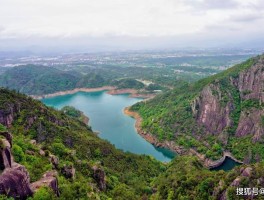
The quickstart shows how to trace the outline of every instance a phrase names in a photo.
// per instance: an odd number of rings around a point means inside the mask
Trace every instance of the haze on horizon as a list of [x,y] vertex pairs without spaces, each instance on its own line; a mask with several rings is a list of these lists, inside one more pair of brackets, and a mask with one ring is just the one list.
[[264,0],[258,0],[148,0],[55,0],[57,1],[49,0],[0,0],[0,51],[38,50],[47,51],[63,51],[67,52],[76,51],[131,50],[158,49],[169,49],[187,47],[192,47],[207,48],[216,47],[223,48],[228,47],[261,48],[264,43]]

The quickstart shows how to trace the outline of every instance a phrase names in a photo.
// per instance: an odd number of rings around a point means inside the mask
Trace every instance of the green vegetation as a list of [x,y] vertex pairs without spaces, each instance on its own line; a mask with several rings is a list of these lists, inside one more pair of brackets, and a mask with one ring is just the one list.
[[[59,176],[59,187],[61,195],[60,199],[87,199],[87,194],[92,199],[99,198],[104,199],[111,198],[115,199],[116,195],[122,195],[118,198],[122,198],[128,196],[132,199],[139,199],[143,196],[150,196],[150,185],[154,178],[165,170],[165,166],[161,163],[148,156],[140,156],[129,153],[125,153],[116,149],[109,143],[99,138],[85,125],[80,121],[68,116],[63,112],[52,109],[47,107],[40,102],[32,99],[24,95],[9,91],[5,89],[0,89],[0,102],[6,107],[1,107],[2,113],[8,113],[11,108],[19,106],[21,111],[15,114],[15,119],[12,127],[10,131],[13,135],[13,146],[12,150],[15,161],[21,163],[28,169],[32,181],[36,181],[47,171],[53,169],[48,156],[52,154],[59,158],[59,164],[58,168]],[[106,174],[106,191],[102,192],[98,192],[97,184],[93,178],[92,166],[97,166],[103,169]],[[76,178],[73,180],[65,178],[61,171],[64,165],[68,166],[72,165],[76,170]],[[40,148],[46,152],[44,156],[39,153]],[[37,145],[31,144],[32,139],[37,140]],[[47,192],[43,189],[39,193],[44,194]],[[123,191],[124,187],[128,190]]]
[[[245,199],[240,196],[236,195],[236,188],[251,188],[258,187],[257,181],[259,177],[264,175],[263,169],[264,163],[259,163],[251,166],[253,174],[249,176],[241,176],[241,167],[235,167],[232,171],[225,173],[222,171],[210,171],[203,168],[197,158],[189,156],[181,156],[172,161],[169,166],[165,173],[161,174],[154,182],[154,187],[156,188],[157,192],[152,196],[151,200],[169,199],[173,200],[175,199],[202,200],[206,199],[210,200],[214,200],[218,199],[226,193],[226,196],[230,199],[238,200],[239,199]],[[232,182],[238,177],[240,178],[239,186],[231,186]],[[263,196],[259,195],[253,199],[263,199]]]
[[164,90],[168,89],[158,84],[151,84],[153,83],[149,84],[146,88],[146,90],[150,91],[159,90]]
[[89,118],[82,112],[71,106],[66,106],[62,108],[61,111],[68,116],[76,119],[82,122],[86,125],[88,125],[89,121]]
[[52,93],[63,90],[69,90],[74,88],[78,81],[79,77],[76,72],[64,72],[51,67],[38,66],[34,65],[27,65],[23,66],[20,66],[9,69],[5,73],[1,75],[0,80],[0,85],[9,88],[14,89],[23,93],[30,94],[34,94],[36,95]]
[[88,74],[83,74],[76,71],[63,71],[55,68],[42,66],[30,65],[25,65],[12,68],[6,71],[0,77],[0,86],[6,87],[18,91],[22,93],[33,95],[38,95],[49,94],[61,91],[71,90],[75,88],[94,88],[109,85],[115,86],[119,89],[124,89],[128,88],[135,89],[144,89],[145,85],[141,82],[131,78],[113,79],[108,78],[96,73],[92,72]]
[[82,114],[82,112],[71,106],[66,106],[62,108],[61,111],[67,115],[74,118],[80,118]]
[[[264,108],[258,101],[252,100],[241,100],[239,91],[230,81],[230,77],[237,78],[239,73],[240,72],[251,67],[261,57],[256,57],[244,62],[218,74],[198,81],[198,82],[191,84],[182,84],[172,90],[157,96],[157,97],[146,102],[140,102],[132,106],[131,110],[138,112],[143,117],[142,127],[145,131],[153,134],[161,141],[167,140],[174,141],[175,143],[188,149],[192,148],[212,159],[217,159],[221,157],[224,149],[232,152],[240,159],[246,157],[247,155],[244,150],[236,152],[232,145],[236,144],[247,150],[248,148],[252,149],[253,146],[244,145],[241,139],[235,137],[234,134],[237,128],[241,112],[250,108]],[[220,135],[210,134],[206,134],[204,127],[198,124],[192,111],[192,104],[204,87],[212,84],[220,88],[221,98],[217,91],[212,91],[213,95],[217,96],[220,100],[222,107],[226,106],[228,102],[233,104],[233,109],[231,112],[230,117],[232,121],[232,125],[225,130]],[[224,143],[225,138],[228,138],[228,144]],[[256,146],[262,145],[257,141]],[[250,139],[248,142],[252,144]],[[257,151],[261,151],[260,147]]]
[[0,125],[0,132],[2,132],[6,131],[6,127],[1,124]]
[[166,90],[170,87],[178,87],[181,82],[194,82],[200,79],[223,71],[223,66],[227,67],[246,59],[249,55],[219,56],[178,56],[172,57],[158,53],[157,56],[132,54],[122,55],[113,55],[112,60],[99,55],[90,60],[78,60],[78,62],[63,64],[55,65],[48,67],[40,65],[25,65],[9,68],[0,68],[0,86],[16,90],[26,94],[35,95],[40,95],[54,93],[60,91],[70,90],[83,87],[92,88],[100,87],[108,85],[113,85],[122,88],[128,87],[138,89],[144,88],[143,84],[135,80],[139,79],[151,81],[155,84],[145,88],[147,91],[160,90]]
[[123,89],[127,88],[136,89],[142,89],[144,88],[144,84],[136,80],[132,79],[119,79],[121,80],[116,80],[112,82],[113,87],[114,86],[117,86],[118,89]]

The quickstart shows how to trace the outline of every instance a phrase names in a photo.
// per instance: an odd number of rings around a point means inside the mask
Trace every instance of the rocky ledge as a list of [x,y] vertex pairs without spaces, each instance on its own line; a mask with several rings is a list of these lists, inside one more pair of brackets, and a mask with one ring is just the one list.
[[57,196],[59,196],[58,185],[57,174],[54,172],[48,172],[43,175],[43,178],[36,182],[30,183],[30,178],[29,174],[27,170],[24,166],[14,162],[14,160],[11,152],[12,136],[9,132],[0,132],[0,135],[6,139],[0,139],[1,144],[0,153],[0,166],[3,171],[0,175],[0,193],[9,197],[12,197],[16,199],[27,199],[27,197],[31,196],[40,188],[45,186],[50,188],[54,191]]

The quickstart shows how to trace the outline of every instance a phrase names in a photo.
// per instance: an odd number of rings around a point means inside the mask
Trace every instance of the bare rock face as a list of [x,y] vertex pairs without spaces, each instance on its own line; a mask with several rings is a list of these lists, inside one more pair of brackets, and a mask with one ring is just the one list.
[[239,186],[241,181],[241,179],[242,178],[238,177],[231,183],[231,186]]
[[72,166],[67,166],[65,164],[61,171],[62,173],[62,175],[63,173],[65,177],[70,179],[70,178],[74,179],[75,177],[75,168]]
[[11,146],[9,142],[5,139],[1,139],[3,140],[0,140],[1,145],[0,152],[0,169],[3,170],[7,168],[10,168],[12,164],[12,160],[11,149],[10,151]]
[[0,132],[0,135],[4,136],[9,143],[12,148],[12,142],[13,138],[12,134],[11,134],[8,132]]
[[4,170],[4,171],[0,176],[0,194],[3,194],[17,199],[25,199],[30,196],[32,196],[33,193],[30,187],[29,188],[30,179],[29,175],[27,171],[24,166],[17,164],[15,164],[12,168],[8,168]]
[[[235,123],[232,121],[231,114],[235,107],[235,106],[231,91],[225,87],[225,100],[222,89],[217,80],[215,82],[205,87],[191,105],[193,114],[196,119],[196,121],[200,126],[204,127],[206,131],[212,134],[219,134],[223,132],[227,127],[231,127]],[[242,101],[246,100],[259,101],[259,105],[262,105],[264,101],[264,58],[260,58],[254,65],[247,69],[239,73],[238,77],[230,77],[228,81],[230,86],[239,93],[241,100]],[[241,137],[249,134],[253,134],[253,142],[259,141],[264,133],[264,129],[262,119],[264,115],[264,109],[258,108],[256,109],[242,110],[235,135],[238,137]],[[225,103],[221,103],[223,99]]]
[[253,169],[250,167],[248,167],[244,169],[241,175],[246,177],[250,177],[252,173]]
[[249,69],[239,74],[238,87],[238,88],[241,93],[242,100],[243,99],[255,99],[260,100],[263,104],[264,100],[264,59],[262,58],[263,59],[259,59],[257,63]]
[[262,121],[261,122],[263,114],[264,116],[264,111],[262,110],[253,109],[249,112],[243,112],[241,113],[239,122],[238,127],[236,131],[236,136],[238,137],[242,137],[253,133],[253,141],[255,142],[260,140],[262,135],[264,134],[264,127],[261,125]]
[[104,170],[96,166],[94,166],[92,167],[93,171],[93,177],[97,183],[98,186],[101,191],[104,191],[106,189],[106,185],[105,174]]
[[39,188],[46,186],[46,187],[50,187],[58,197],[60,195],[58,187],[57,172],[55,171],[50,171],[46,173],[45,173],[42,178],[38,181],[35,182],[30,185],[31,190],[35,193]]
[[221,104],[220,101],[222,97],[221,96],[221,92],[218,86],[216,85],[211,84],[203,89],[199,96],[196,98],[192,104],[192,110],[196,118],[196,120],[199,124],[203,125],[208,132],[212,134],[217,134],[222,132],[226,127],[231,125],[233,123],[230,119],[230,114],[234,107],[232,103],[233,102],[228,102],[226,106],[224,108]]
[[50,155],[50,158],[49,159],[53,166],[53,168],[58,169],[59,164],[59,160],[58,157],[57,157],[54,155]]
[[9,104],[11,105],[7,105],[7,109],[5,110],[0,110],[0,123],[9,128],[10,128],[15,116],[15,113],[18,113],[20,110],[20,106],[18,105]]

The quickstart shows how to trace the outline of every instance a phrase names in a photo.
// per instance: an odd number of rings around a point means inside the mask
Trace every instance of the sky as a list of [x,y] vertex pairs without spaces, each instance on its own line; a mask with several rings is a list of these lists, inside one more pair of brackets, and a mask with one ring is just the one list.
[[74,51],[79,50],[103,50],[163,48],[202,47],[261,47],[264,41],[264,0],[22,0],[0,0],[0,50],[29,49],[62,50]]

